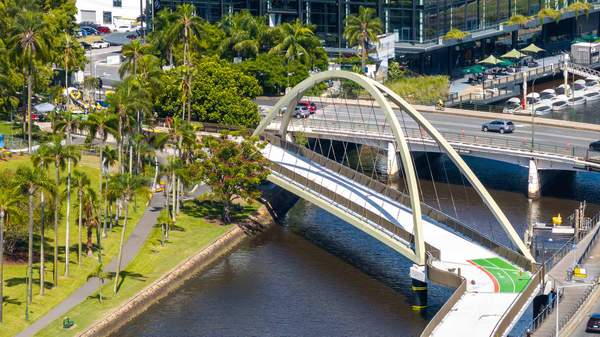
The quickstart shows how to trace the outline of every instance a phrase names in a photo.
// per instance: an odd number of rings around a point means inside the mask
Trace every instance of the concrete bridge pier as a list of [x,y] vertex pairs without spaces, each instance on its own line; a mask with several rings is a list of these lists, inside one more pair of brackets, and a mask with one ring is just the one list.
[[426,266],[416,265],[418,264],[414,264],[410,269],[410,276],[412,280],[412,290],[414,295],[412,307],[412,310],[416,311],[420,311],[427,308],[427,275]]
[[540,198],[541,194],[541,186],[539,172],[537,168],[537,164],[534,159],[530,159],[529,162],[528,186],[528,198],[535,200]]
[[398,154],[394,142],[389,142],[387,148],[387,174],[389,180],[394,180],[399,179],[399,175]]

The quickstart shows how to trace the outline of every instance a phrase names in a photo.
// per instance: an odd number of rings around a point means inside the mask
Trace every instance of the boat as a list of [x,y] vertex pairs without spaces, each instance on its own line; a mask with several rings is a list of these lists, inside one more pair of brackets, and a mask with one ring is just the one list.
[[543,116],[551,113],[552,111],[552,107],[549,105],[541,105],[536,107],[535,107],[534,111],[536,116]]
[[586,103],[586,99],[582,96],[575,96],[568,99],[568,104],[574,106],[582,105]]
[[585,81],[586,88],[589,90],[589,89],[598,87],[599,83],[595,78],[586,78]]
[[555,90],[551,89],[544,89],[540,94],[540,99],[543,100],[550,100],[555,98],[556,97],[556,93]]
[[503,109],[503,113],[507,113],[512,114],[521,109],[521,103],[520,99],[516,97],[511,97],[513,98],[508,99]]
[[554,100],[551,105],[552,112],[553,111],[559,111],[564,110],[568,108],[568,101],[567,103],[568,98],[564,95],[558,95]]
[[540,102],[540,94],[539,94],[536,92],[532,92],[528,94],[527,93],[526,98],[527,104],[536,104]]
[[600,100],[600,92],[598,91],[588,91],[590,92],[586,92],[583,96],[585,98],[586,102],[588,102]]
[[573,84],[573,90],[576,96],[586,90],[586,81],[582,79],[578,79],[580,80],[576,80]]
[[565,95],[570,91],[570,87],[569,85],[561,84],[555,90],[556,94],[559,95]]

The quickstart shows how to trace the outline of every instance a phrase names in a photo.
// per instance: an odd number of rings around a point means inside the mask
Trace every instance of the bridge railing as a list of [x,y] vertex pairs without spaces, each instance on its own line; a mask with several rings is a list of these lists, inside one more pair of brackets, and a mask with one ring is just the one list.
[[[277,136],[271,135],[265,135],[264,138],[274,145],[280,147],[314,162],[379,193],[401,204],[406,207],[410,207],[410,200],[408,195],[386,184],[372,178],[315,152],[305,147],[284,140]],[[421,204],[423,216],[433,220],[460,235],[476,242],[524,269],[530,271],[534,271],[536,266],[520,254],[509,248],[488,238],[475,229],[423,202]]]

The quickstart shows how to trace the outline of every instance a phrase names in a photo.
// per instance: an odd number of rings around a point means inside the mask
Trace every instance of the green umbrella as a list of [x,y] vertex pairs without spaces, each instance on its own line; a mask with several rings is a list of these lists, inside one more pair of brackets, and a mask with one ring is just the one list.
[[514,65],[514,63],[512,61],[508,60],[499,60],[499,63],[498,61],[497,66],[504,67],[510,67]]
[[515,49],[512,49],[512,50],[502,55],[501,57],[504,58],[519,59],[526,56],[526,55],[522,53]]
[[480,64],[492,65],[496,65],[501,61],[492,55],[490,55],[490,56],[481,61],[477,62]]
[[484,67],[481,65],[472,65],[474,66],[465,67],[463,70],[463,74],[479,74],[485,71],[485,67]]
[[531,44],[524,48],[519,51],[526,53],[530,53],[537,54],[537,53],[545,51],[545,50],[539,47],[532,43]]

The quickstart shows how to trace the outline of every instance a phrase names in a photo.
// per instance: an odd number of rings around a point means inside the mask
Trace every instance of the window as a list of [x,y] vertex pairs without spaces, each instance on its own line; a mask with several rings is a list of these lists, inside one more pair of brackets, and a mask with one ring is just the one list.
[[103,12],[103,23],[106,24],[112,24],[112,12],[105,12],[107,11]]
[[113,7],[122,7],[122,0],[113,0]]

